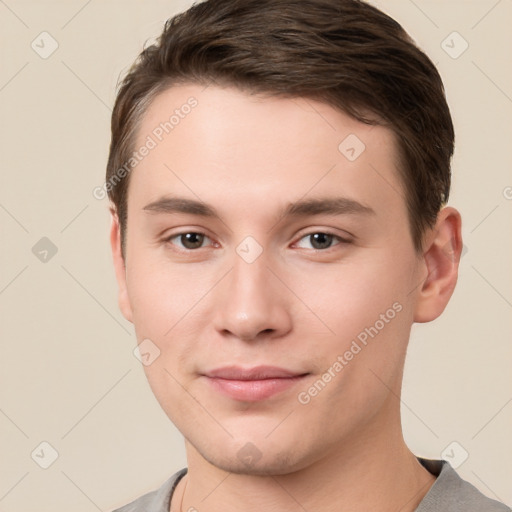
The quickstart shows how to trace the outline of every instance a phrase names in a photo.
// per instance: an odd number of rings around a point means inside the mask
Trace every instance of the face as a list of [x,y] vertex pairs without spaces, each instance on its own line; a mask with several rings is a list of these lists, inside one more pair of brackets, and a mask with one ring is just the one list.
[[[324,104],[304,99],[280,99],[249,95],[235,89],[184,85],[163,92],[152,104],[140,125],[136,147],[151,146],[132,172],[128,196],[128,214],[125,269],[117,259],[121,310],[134,325],[137,338],[147,354],[144,369],[153,391],[164,411],[202,457],[219,468],[234,472],[254,474],[284,474],[304,467],[379,428],[387,428],[385,418],[398,417],[398,399],[403,361],[426,267],[414,250],[402,185],[396,168],[397,154],[393,133],[382,126],[367,126]],[[119,243],[114,227],[113,244]]]

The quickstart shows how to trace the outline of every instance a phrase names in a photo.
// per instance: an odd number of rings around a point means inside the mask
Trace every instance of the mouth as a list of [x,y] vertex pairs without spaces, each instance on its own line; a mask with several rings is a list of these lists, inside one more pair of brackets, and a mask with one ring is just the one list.
[[305,378],[309,373],[298,372],[282,368],[270,366],[261,366],[249,368],[243,368],[235,366],[229,366],[215,369],[207,372],[203,375],[207,380],[213,390],[229,397],[235,400],[253,402],[264,400],[290,389],[295,386]]

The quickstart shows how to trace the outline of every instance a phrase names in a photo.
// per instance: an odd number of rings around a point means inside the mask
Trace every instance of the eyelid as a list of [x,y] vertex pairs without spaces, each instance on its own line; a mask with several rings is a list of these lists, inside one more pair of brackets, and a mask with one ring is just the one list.
[[203,246],[196,249],[191,249],[183,248],[171,242],[172,239],[179,237],[183,235],[192,233],[202,235],[213,243],[209,245],[212,246],[216,244],[216,243],[208,234],[201,230],[197,229],[188,229],[182,230],[178,232],[174,232],[170,234],[163,237],[162,241],[166,243],[170,243],[180,251],[183,252],[196,252],[200,250],[200,249],[204,249],[208,247],[208,246]]
[[291,245],[295,245],[304,238],[310,236],[314,234],[320,233],[332,236],[340,242],[326,249],[312,249],[312,250],[325,252],[338,245],[343,244],[349,244],[354,242],[355,237],[347,232],[345,232],[347,236],[342,235],[333,231],[333,230],[326,228],[317,228],[309,229],[308,227],[309,231],[303,233],[298,236],[295,242]]

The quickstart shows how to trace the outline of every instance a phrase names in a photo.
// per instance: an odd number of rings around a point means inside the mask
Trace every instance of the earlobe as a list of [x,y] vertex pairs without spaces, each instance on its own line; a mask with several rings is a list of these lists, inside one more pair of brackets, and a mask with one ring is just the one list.
[[118,283],[118,301],[119,307],[123,315],[128,321],[132,322],[132,311],[127,290],[126,275],[126,268],[121,249],[121,240],[119,220],[115,211],[111,207],[111,221],[110,238],[113,260],[117,283]]
[[459,212],[451,207],[445,207],[439,213],[436,225],[432,230],[429,237],[422,257],[424,266],[427,272],[427,276],[419,289],[414,318],[414,322],[430,322],[442,314],[454,290],[458,275],[458,267],[462,250],[461,219]]

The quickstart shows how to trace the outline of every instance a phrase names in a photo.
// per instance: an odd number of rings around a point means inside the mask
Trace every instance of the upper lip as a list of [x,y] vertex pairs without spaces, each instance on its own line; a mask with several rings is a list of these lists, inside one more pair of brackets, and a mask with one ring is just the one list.
[[288,378],[300,376],[306,374],[306,372],[294,371],[278,367],[261,365],[259,366],[249,368],[245,368],[238,366],[227,366],[218,368],[208,371],[203,374],[209,377],[231,380],[259,380],[275,378]]

